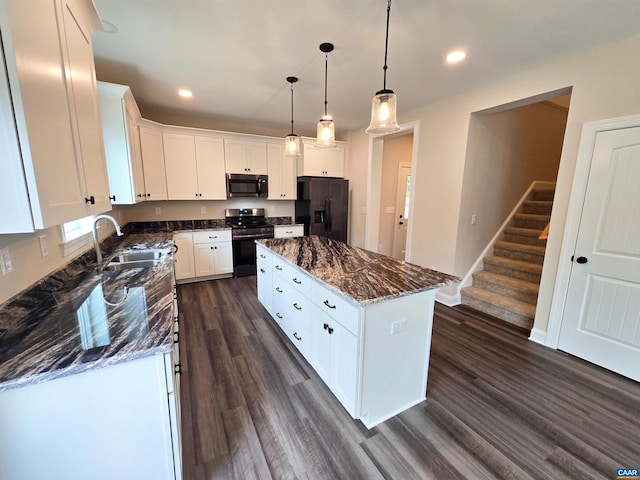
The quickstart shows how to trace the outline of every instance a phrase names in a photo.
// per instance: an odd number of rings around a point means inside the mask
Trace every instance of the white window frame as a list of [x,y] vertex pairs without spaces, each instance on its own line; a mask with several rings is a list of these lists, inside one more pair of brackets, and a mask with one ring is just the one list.
[[62,245],[63,251],[63,255],[67,256],[82,249],[93,242],[92,228],[95,215],[86,217],[65,223],[60,226],[63,241]]

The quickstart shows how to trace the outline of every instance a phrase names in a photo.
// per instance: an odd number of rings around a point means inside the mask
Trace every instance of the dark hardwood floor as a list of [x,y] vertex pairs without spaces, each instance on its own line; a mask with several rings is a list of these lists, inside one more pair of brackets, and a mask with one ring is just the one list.
[[524,333],[494,322],[491,318],[462,307],[452,308],[436,305],[426,401],[370,430],[349,417],[312,369],[279,330],[256,298],[255,276],[182,285],[179,289],[181,327],[183,468],[185,480],[218,479],[438,479],[598,479],[615,479],[617,467],[640,467],[640,385],[581,360],[528,341]]

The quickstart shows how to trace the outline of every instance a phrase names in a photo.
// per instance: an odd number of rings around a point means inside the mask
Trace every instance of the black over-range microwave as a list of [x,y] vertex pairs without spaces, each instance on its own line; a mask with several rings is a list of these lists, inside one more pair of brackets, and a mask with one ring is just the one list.
[[262,175],[232,174],[227,174],[227,198],[244,197],[268,197],[268,175]]

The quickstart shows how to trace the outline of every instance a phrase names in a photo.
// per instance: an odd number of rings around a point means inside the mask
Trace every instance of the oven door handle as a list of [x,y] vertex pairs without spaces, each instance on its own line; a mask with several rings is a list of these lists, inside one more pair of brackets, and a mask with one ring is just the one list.
[[274,238],[272,234],[248,234],[250,235],[246,235],[232,236],[232,241],[237,240],[258,239],[267,239]]

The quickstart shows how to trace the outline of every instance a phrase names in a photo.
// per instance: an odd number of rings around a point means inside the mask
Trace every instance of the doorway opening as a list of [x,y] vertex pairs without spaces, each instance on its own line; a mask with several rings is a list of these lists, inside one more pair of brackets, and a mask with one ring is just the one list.
[[418,129],[417,123],[402,126],[400,132],[382,137],[373,137],[370,141],[369,185],[367,203],[367,215],[365,248],[397,259],[409,261],[410,255],[410,236],[412,221],[412,212],[413,192],[411,186],[415,184],[415,168],[417,151]]

